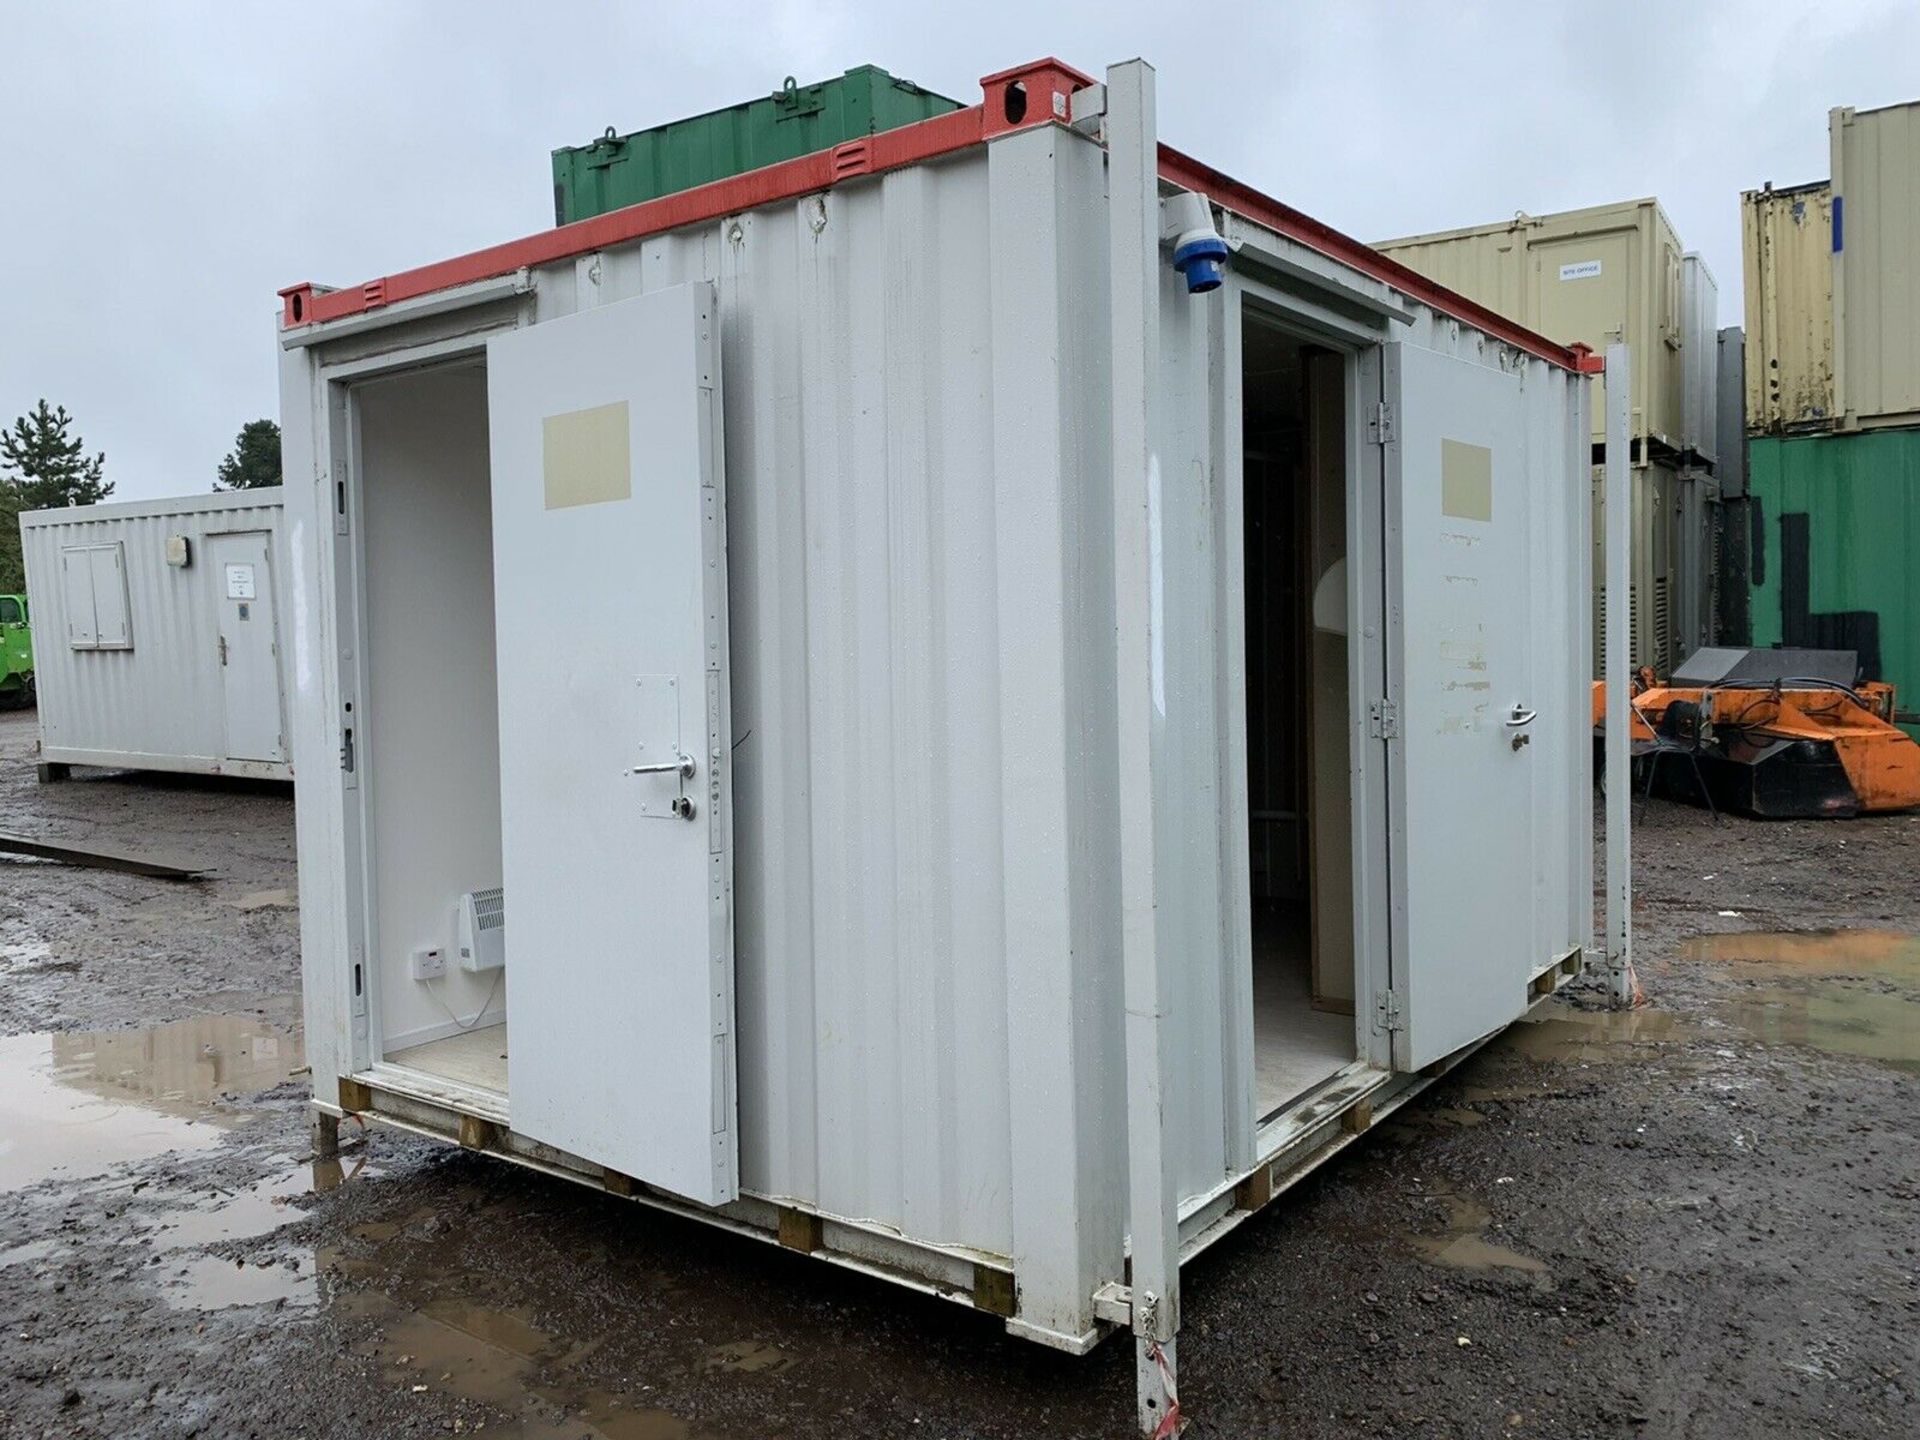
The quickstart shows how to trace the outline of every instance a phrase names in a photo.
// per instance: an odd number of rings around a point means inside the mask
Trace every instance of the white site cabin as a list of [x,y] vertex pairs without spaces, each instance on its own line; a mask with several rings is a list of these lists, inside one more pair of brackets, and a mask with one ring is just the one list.
[[60,779],[75,765],[286,780],[292,777],[285,682],[287,566],[281,487],[24,512],[20,523],[34,633],[41,778]]
[[[295,739],[307,1028],[321,1141],[346,1111],[468,1145],[997,1314],[1014,1333],[1076,1352],[1133,1327],[1149,1430],[1170,1405],[1180,1265],[1582,968],[1592,932],[1587,356],[1532,335],[1154,141],[1152,70],[1120,65],[1102,86],[1051,60],[986,78],[981,106],[364,287],[283,291],[283,412],[295,572]],[[1217,289],[1172,262],[1217,233],[1229,255]]]

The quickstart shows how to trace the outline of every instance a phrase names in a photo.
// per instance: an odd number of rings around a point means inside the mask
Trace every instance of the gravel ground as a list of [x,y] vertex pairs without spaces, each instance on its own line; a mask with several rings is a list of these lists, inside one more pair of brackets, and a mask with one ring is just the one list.
[[[370,1437],[462,1433],[641,1440],[696,1436],[1115,1436],[1129,1433],[1132,1358],[1123,1342],[1076,1360],[1008,1339],[983,1318],[511,1168],[381,1130],[331,1164],[308,1161],[298,1054],[292,805],[285,788],[95,776],[43,789],[32,781],[33,715],[0,715],[0,828],[182,858],[218,871],[196,886],[0,858],[0,1436]],[[1637,933],[1647,1008],[1616,1016],[1576,993],[1516,1029],[1190,1268],[1180,1384],[1197,1436],[1863,1436],[1920,1434],[1920,1106],[1920,820],[1762,825],[1653,804],[1636,825]]]

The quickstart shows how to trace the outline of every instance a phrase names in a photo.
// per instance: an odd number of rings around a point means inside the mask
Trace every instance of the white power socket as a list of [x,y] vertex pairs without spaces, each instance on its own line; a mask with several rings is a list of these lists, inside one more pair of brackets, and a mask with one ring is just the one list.
[[415,948],[410,955],[410,975],[413,980],[422,981],[441,977],[445,974],[446,962],[444,950],[440,947]]

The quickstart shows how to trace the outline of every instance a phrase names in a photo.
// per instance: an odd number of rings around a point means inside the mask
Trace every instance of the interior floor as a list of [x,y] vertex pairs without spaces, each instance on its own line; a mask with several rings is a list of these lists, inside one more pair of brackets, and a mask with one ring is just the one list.
[[1354,1017],[1313,1008],[1305,917],[1284,911],[1257,917],[1254,929],[1253,998],[1256,1119],[1266,1120],[1335,1075],[1355,1058]]
[[504,1094],[508,1087],[508,1041],[507,1024],[503,1022],[388,1053],[385,1062],[406,1067],[475,1088],[496,1090]]

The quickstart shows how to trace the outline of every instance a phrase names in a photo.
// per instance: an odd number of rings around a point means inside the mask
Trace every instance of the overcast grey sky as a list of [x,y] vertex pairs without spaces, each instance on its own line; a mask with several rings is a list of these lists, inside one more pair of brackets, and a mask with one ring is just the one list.
[[0,424],[44,397],[69,408],[124,499],[204,490],[243,420],[276,413],[275,289],[300,279],[349,284],[537,230],[551,223],[549,149],[750,99],[794,73],[805,83],[868,61],[971,104],[981,75],[1050,53],[1091,72],[1137,54],[1156,64],[1163,139],[1367,240],[1655,193],[1719,279],[1723,324],[1740,320],[1739,190],[1827,175],[1826,110],[1920,98],[1920,6],[1905,0],[1815,4],[1280,4],[1220,9],[1114,0],[1101,4],[756,3],[736,18],[724,4],[129,4],[0,2]]

